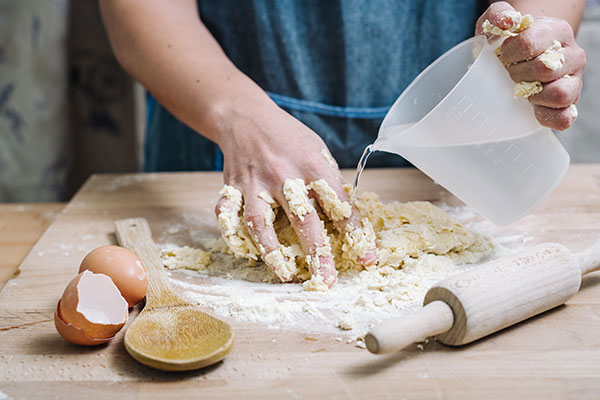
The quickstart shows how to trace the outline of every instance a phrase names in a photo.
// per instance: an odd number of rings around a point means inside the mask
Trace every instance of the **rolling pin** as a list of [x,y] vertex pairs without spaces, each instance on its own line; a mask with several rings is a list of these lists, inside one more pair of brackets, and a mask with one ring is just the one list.
[[431,336],[437,336],[437,340],[447,345],[456,346],[469,343],[565,303],[579,290],[583,275],[600,269],[600,242],[580,253],[573,254],[564,246],[554,243],[547,243],[536,246],[514,255],[489,262],[481,266],[446,279],[431,287],[425,296],[423,308],[412,315],[385,321],[370,331],[365,338],[366,347],[371,353],[382,354],[397,351],[415,342]]

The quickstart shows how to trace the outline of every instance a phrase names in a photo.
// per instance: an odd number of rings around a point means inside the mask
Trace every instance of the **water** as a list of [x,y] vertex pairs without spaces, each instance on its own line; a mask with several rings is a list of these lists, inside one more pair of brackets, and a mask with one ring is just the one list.
[[357,190],[358,188],[360,177],[366,165],[368,159],[370,155],[374,152],[372,143],[366,147],[359,161],[357,168],[353,186],[354,186],[354,190]]

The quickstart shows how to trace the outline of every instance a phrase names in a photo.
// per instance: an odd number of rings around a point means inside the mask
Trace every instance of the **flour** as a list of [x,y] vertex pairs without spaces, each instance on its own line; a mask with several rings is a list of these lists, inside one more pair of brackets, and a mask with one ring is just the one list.
[[[356,197],[354,204],[364,216],[363,225],[368,224],[372,230],[371,239],[376,246],[379,260],[376,264],[366,269],[343,249],[348,232],[337,232],[329,219],[325,224],[338,270],[338,282],[326,291],[308,291],[305,286],[318,285],[318,278],[312,279],[305,256],[293,256],[298,262],[293,283],[283,283],[262,261],[236,257],[223,240],[219,239],[207,243],[212,259],[204,264],[206,250],[196,249],[196,256],[182,257],[194,249],[166,245],[162,253],[165,265],[177,267],[178,259],[197,260],[193,267],[181,265],[187,270],[172,272],[172,283],[191,301],[225,319],[261,324],[272,329],[291,329],[319,333],[328,333],[350,337],[351,342],[360,347],[365,343],[359,339],[373,326],[384,320],[406,313],[421,305],[426,291],[436,282],[473,266],[461,264],[484,262],[497,248],[490,239],[459,224],[448,213],[468,219],[476,215],[469,209],[446,207],[445,211],[426,202],[400,203],[382,203],[374,193],[364,193]],[[283,245],[290,247],[298,241],[284,213],[278,211],[274,226]],[[480,221],[476,227],[493,233],[493,224]],[[326,218],[321,210],[317,208],[321,218]]]
[[330,167],[335,170],[338,170],[338,166],[336,162],[330,154],[328,150],[325,148],[323,148],[320,153],[325,159]]
[[262,263],[252,267],[245,261],[226,254],[213,254],[213,261],[200,272],[186,270],[181,272],[192,279],[171,279],[172,284],[180,288],[181,293],[193,302],[208,309],[218,316],[237,321],[251,322],[291,329],[315,332],[360,336],[377,323],[409,311],[420,305],[428,288],[438,281],[465,268],[458,268],[451,259],[443,256],[427,255],[407,262],[402,270],[389,267],[368,271],[364,270],[357,274],[350,271],[341,272],[335,285],[326,292],[313,292],[303,290],[302,286],[294,283],[280,283],[277,277]]

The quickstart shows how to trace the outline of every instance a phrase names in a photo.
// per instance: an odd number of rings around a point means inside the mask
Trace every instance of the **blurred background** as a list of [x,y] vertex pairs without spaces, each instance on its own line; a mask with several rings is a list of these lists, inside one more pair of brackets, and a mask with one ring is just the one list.
[[[144,90],[123,72],[112,53],[100,17],[97,0],[0,0],[0,202],[51,202],[68,200],[92,173],[136,172],[140,170],[146,114]],[[600,162],[600,46],[600,0],[587,0],[587,8],[578,36],[578,42],[587,52],[588,60],[577,122],[568,131],[558,134],[571,155],[572,163]]]

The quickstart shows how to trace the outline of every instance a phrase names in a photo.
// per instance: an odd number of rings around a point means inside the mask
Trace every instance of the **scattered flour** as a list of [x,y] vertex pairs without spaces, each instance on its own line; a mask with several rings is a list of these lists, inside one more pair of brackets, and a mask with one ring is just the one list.
[[[440,280],[471,267],[476,263],[486,261],[498,248],[489,238],[470,229],[493,234],[495,227],[489,222],[478,222],[466,227],[456,222],[449,214],[461,220],[478,220],[475,213],[466,207],[447,207],[443,210],[427,202],[399,203],[382,203],[374,193],[363,193],[355,198],[354,205],[360,210],[372,232],[379,259],[376,264],[366,269],[344,250],[344,244],[348,244],[347,232],[337,232],[332,221],[327,220],[325,224],[338,271],[338,282],[326,291],[310,291],[296,282],[304,282],[305,286],[316,284],[315,279],[310,280],[309,266],[300,248],[296,247],[299,256],[294,257],[296,272],[293,283],[284,283],[260,260],[237,256],[221,238],[206,243],[208,251],[167,245],[161,254],[167,268],[181,268],[185,270],[171,272],[173,282],[187,298],[219,316],[233,320],[259,323],[266,326],[348,336],[359,347],[365,346],[361,337],[374,325],[420,306],[428,288]],[[275,227],[283,246],[298,246],[295,234],[283,212],[276,210]],[[324,220],[323,212],[317,205],[316,210]]]

